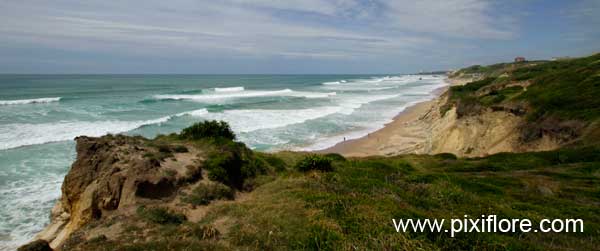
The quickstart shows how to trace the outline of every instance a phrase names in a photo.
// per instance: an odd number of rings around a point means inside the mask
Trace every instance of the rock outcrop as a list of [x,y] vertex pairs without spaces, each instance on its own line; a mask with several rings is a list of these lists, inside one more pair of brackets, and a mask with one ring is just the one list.
[[154,203],[165,203],[173,200],[177,189],[191,180],[200,178],[197,174],[200,168],[200,155],[194,148],[182,153],[175,153],[167,146],[158,146],[146,139],[140,137],[114,136],[109,135],[100,138],[84,137],[76,137],[76,144],[77,158],[64,180],[61,197],[52,210],[51,215],[51,222],[42,232],[37,235],[37,239],[47,241],[52,248],[61,247],[72,234],[93,221],[121,216],[135,213],[137,207]]
[[48,242],[44,240],[36,240],[20,247],[17,251],[52,251],[52,248],[50,247]]
[[553,150],[561,146],[561,142],[546,136],[531,142],[525,143],[521,141],[522,128],[525,123],[525,118],[509,110],[489,109],[483,110],[476,116],[468,116],[458,117],[455,107],[443,113],[440,111],[443,105],[446,104],[447,93],[437,99],[436,102],[426,116],[422,118],[425,127],[427,131],[427,136],[422,148],[417,152],[430,154],[447,153],[452,153],[458,156],[477,157],[503,152],[515,152],[538,151]]

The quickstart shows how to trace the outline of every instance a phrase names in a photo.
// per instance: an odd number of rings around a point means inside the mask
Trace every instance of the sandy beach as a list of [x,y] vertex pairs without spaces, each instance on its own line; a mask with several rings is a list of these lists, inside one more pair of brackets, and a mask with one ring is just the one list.
[[361,138],[341,142],[330,148],[320,151],[324,153],[337,153],[351,157],[360,157],[377,155],[386,156],[413,153],[425,153],[425,144],[430,132],[428,128],[430,117],[428,115],[435,111],[441,101],[441,97],[445,94],[450,86],[461,85],[471,81],[470,79],[446,79],[448,85],[433,91],[438,96],[432,100],[419,103],[407,108],[396,116],[392,122],[385,125],[385,127],[366,136]]

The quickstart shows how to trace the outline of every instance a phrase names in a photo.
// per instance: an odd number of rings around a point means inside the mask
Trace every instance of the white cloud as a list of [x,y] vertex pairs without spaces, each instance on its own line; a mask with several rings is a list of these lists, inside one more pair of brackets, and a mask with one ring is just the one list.
[[386,6],[390,9],[386,16],[391,20],[391,24],[399,29],[412,30],[418,32],[425,32],[441,34],[450,36],[478,38],[504,39],[511,38],[513,34],[514,27],[506,28],[514,24],[509,16],[494,16],[490,14],[495,11],[494,7],[489,1],[481,0],[447,0],[443,1],[431,0],[421,0],[412,2],[406,1],[389,1]]
[[242,56],[273,56],[323,58],[377,57],[382,55],[401,54],[408,50],[434,45],[440,37],[482,38],[503,39],[512,36],[510,29],[501,29],[502,25],[496,25],[488,14],[494,6],[483,0],[416,1],[330,0],[290,0],[286,1],[266,0],[254,0],[201,1],[181,0],[166,1],[150,0],[133,3],[126,1],[88,1],[58,0],[54,1],[32,0],[8,1],[0,3],[0,42],[18,44],[22,42],[69,50],[121,51],[125,53],[156,54],[220,53],[225,52]]
[[375,22],[379,28],[395,28],[401,31],[408,31],[440,34],[450,36],[480,38],[505,39],[513,36],[513,29],[509,29],[514,23],[514,19],[509,16],[495,16],[491,14],[496,13],[495,7],[489,0],[422,0],[418,1],[396,0],[365,1],[351,0],[290,0],[286,1],[268,0],[230,0],[236,3],[240,3],[250,7],[259,7],[291,11],[298,11],[331,16],[337,18],[344,18],[346,22],[355,19],[365,19]]
[[339,10],[339,6],[333,1],[315,0],[284,0],[286,1],[278,0],[230,0],[231,3],[238,4],[255,7],[271,8],[272,9],[287,10],[318,13],[326,15],[333,15]]

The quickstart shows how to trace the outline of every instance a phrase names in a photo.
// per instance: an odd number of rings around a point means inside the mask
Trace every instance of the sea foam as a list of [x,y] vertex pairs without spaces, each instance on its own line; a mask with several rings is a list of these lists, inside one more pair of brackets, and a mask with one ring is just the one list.
[[238,86],[240,87],[226,87],[218,88],[220,87],[214,88],[214,91],[218,93],[221,92],[238,92],[243,91],[246,89],[242,86]]
[[294,124],[297,124],[327,116],[333,114],[341,112],[344,107],[334,106],[326,106],[324,107],[311,108],[305,109],[283,110],[257,109],[235,110],[228,110],[223,112],[213,113],[206,112],[206,110],[200,110],[193,112],[184,113],[181,115],[189,115],[211,120],[222,120],[228,122],[235,132],[249,132],[263,129],[267,129],[283,127]]
[[45,98],[30,99],[12,100],[0,100],[0,105],[17,105],[32,104],[49,103],[53,102],[57,102],[61,100],[61,97],[49,97]]
[[140,121],[63,121],[51,123],[34,124],[20,123],[8,124],[0,126],[0,150],[13,148],[30,145],[44,144],[45,143],[71,140],[78,136],[91,136],[96,137],[111,133],[121,133],[133,130],[147,125],[164,123],[174,116],[168,116],[152,120]]
[[193,116],[201,116],[209,112],[205,109],[199,109],[191,111],[183,112],[150,120],[128,121],[63,121],[52,123],[32,124],[20,123],[0,125],[0,150],[15,148],[23,146],[43,144],[53,142],[64,141],[71,140],[78,136],[84,136],[99,137],[110,133],[114,134],[128,132],[146,126],[165,123],[174,118],[188,115]]
[[257,97],[278,96],[300,97],[311,98],[324,98],[336,95],[335,92],[322,93],[318,92],[308,92],[294,91],[290,89],[281,89],[283,90],[252,91],[248,90],[238,91],[223,91],[212,94],[186,95],[155,95],[154,98],[161,100],[190,100],[197,101],[206,102],[230,99],[245,98]]

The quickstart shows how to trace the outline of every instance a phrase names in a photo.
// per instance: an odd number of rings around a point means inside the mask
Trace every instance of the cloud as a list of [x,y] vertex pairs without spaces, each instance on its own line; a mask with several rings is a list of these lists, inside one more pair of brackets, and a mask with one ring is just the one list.
[[341,6],[334,1],[314,0],[288,0],[284,1],[278,0],[229,0],[230,3],[253,7],[275,9],[290,11],[310,12],[317,13],[325,15],[335,15],[339,8]]
[[[338,9],[334,5],[319,1],[308,1],[303,4],[292,4],[285,2],[260,1],[250,3],[257,8],[245,8],[250,4],[245,1],[234,0],[225,4],[211,2],[195,5],[187,1],[177,1],[171,5],[165,6],[158,1],[147,1],[143,6],[126,6],[119,4],[107,6],[102,2],[95,2],[84,5],[74,5],[69,1],[55,1],[59,4],[48,4],[47,8],[42,8],[38,5],[23,3],[14,3],[3,10],[11,9],[15,12],[5,12],[0,19],[4,23],[0,31],[7,38],[26,40],[32,43],[40,43],[51,46],[71,48],[72,43],[83,42],[86,49],[96,46],[114,48],[121,45],[128,45],[135,47],[134,51],[143,50],[144,44],[151,52],[157,47],[163,47],[169,51],[178,49],[205,51],[224,50],[233,52],[269,55],[286,55],[293,51],[296,56],[302,56],[301,50],[306,52],[307,57],[315,57],[316,54],[329,55],[355,52],[368,53],[368,49],[387,44],[390,40],[399,43],[393,47],[409,46],[430,41],[428,38],[405,35],[384,35],[377,32],[357,32],[352,29],[325,24],[321,25],[310,25],[301,20],[289,20],[276,17],[270,11],[259,8],[279,9],[283,11],[298,11],[311,12],[316,11],[324,15],[334,15]],[[331,53],[332,48],[339,52]],[[354,49],[358,44],[362,48]],[[353,57],[348,54],[344,57]]]
[[127,1],[22,0],[18,1],[4,1],[0,3],[0,46],[9,47],[33,46],[71,51],[107,53],[124,55],[162,57],[225,56],[231,58],[244,57],[267,58],[273,57],[339,60],[388,58],[436,50],[440,45],[448,45],[450,40],[508,39],[514,36],[514,20],[509,17],[494,13],[494,5],[484,0],[411,1],[401,0],[244,0],[203,1],[181,0],[163,1],[159,0]]
[[230,0],[234,2],[243,4],[248,7],[276,9],[286,11],[297,11],[328,16],[334,18],[341,19],[346,22],[352,22],[356,19],[370,21],[380,28],[393,29],[400,31],[409,31],[423,33],[431,33],[458,37],[473,38],[506,39],[513,37],[515,20],[509,16],[499,16],[493,3],[485,0],[423,0],[417,1],[395,0],[368,1],[346,0],[310,0],[306,1],[294,0],[290,1],[262,0],[255,1],[245,0]]
[[390,20],[390,24],[399,29],[440,34],[448,36],[453,36],[469,38],[508,39],[514,37],[514,20],[509,16],[501,16],[493,15],[495,9],[491,2],[480,0],[447,0],[443,1],[431,0],[423,0],[414,2],[402,1],[390,1],[385,5],[391,10],[387,12],[386,17]]

